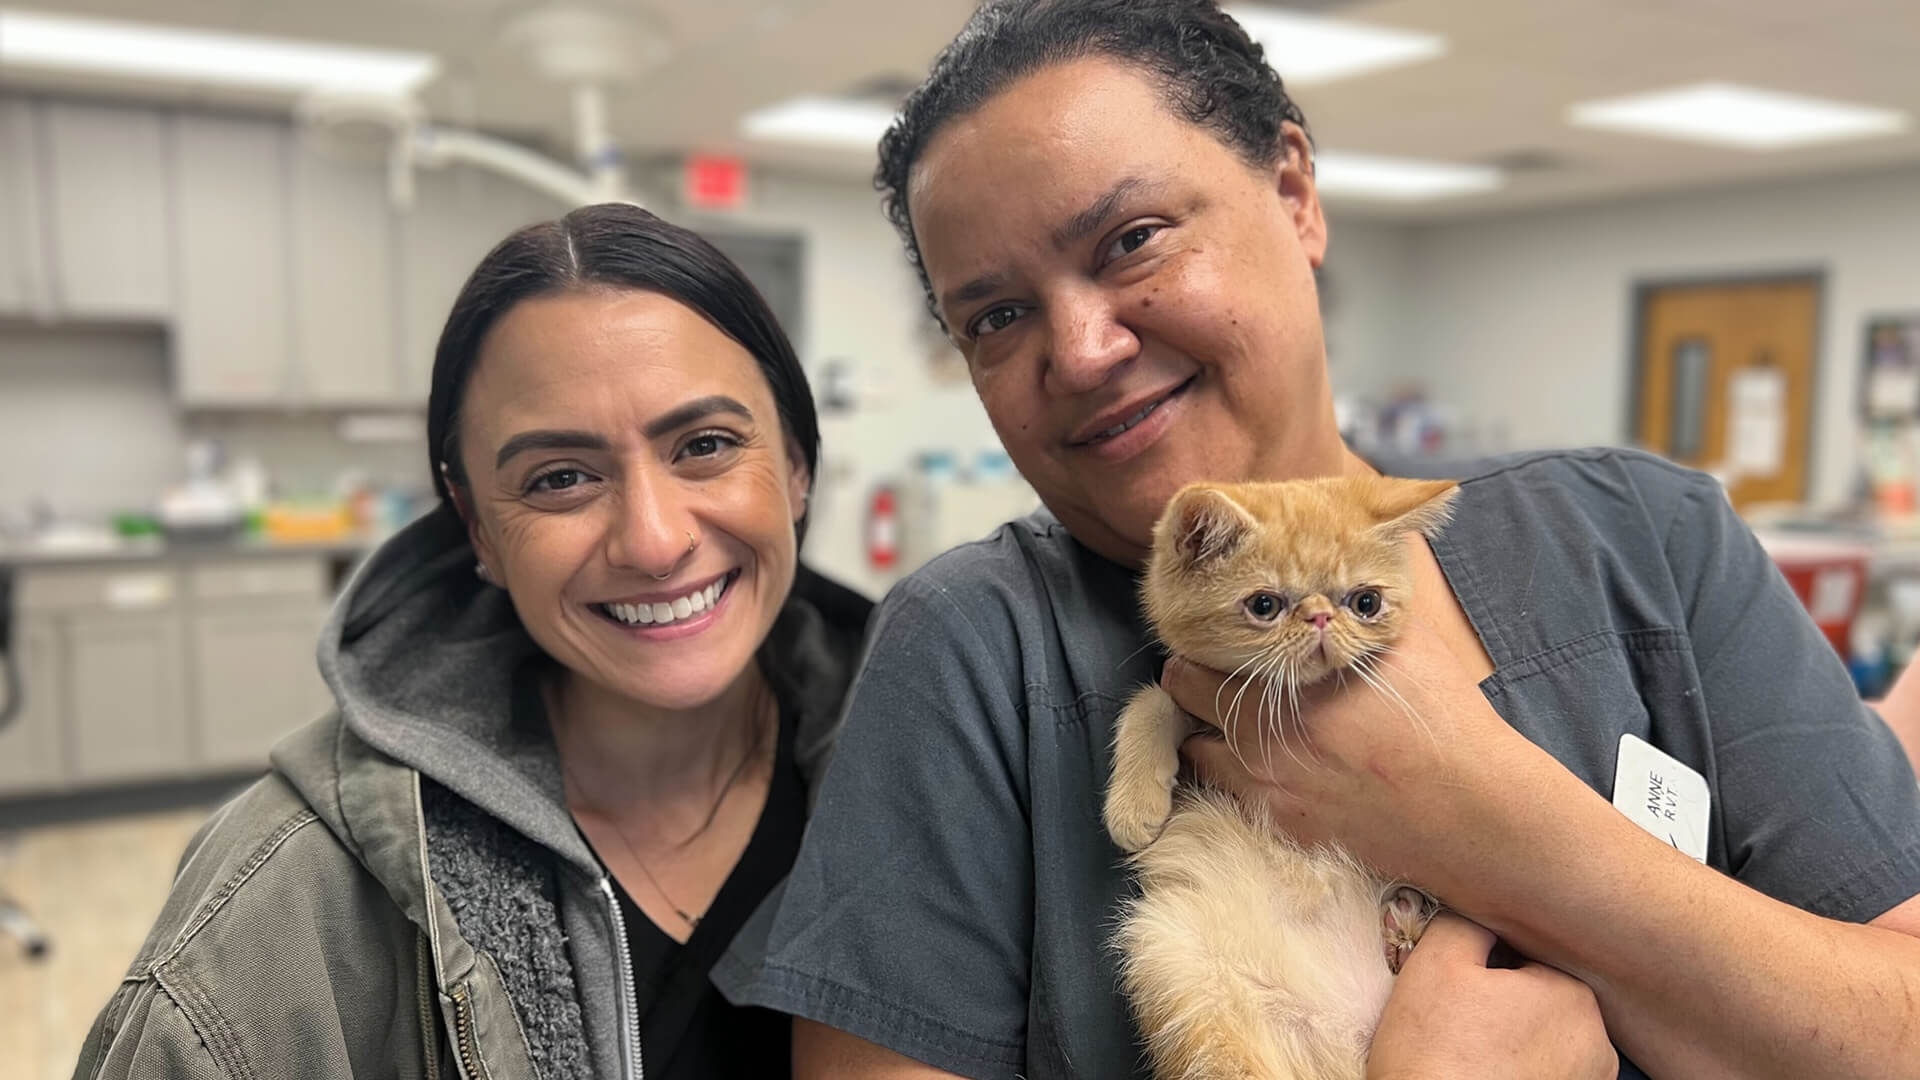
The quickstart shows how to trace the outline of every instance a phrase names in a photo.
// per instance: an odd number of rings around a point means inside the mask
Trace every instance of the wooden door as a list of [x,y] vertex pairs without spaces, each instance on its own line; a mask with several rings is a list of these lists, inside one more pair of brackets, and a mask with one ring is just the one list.
[[1655,287],[1641,292],[1636,436],[1641,444],[1684,465],[1710,470],[1726,477],[1733,504],[1801,501],[1806,495],[1820,282],[1816,278],[1744,283]]

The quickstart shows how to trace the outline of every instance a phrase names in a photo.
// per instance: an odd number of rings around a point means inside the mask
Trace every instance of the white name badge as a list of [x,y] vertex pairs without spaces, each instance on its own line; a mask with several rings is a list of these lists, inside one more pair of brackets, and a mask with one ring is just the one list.
[[1699,773],[1632,734],[1621,735],[1612,803],[1628,818],[1664,842],[1703,863],[1707,858],[1710,798],[1708,783]]

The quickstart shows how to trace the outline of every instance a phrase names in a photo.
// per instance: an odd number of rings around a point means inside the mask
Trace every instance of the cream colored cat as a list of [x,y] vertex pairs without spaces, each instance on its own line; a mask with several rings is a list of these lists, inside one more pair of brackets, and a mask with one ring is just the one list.
[[[1109,834],[1128,853],[1142,893],[1125,910],[1114,943],[1123,955],[1122,978],[1159,1080],[1363,1080],[1368,1047],[1399,967],[1437,908],[1426,895],[1379,877],[1337,847],[1305,849],[1276,834],[1263,815],[1214,790],[1174,790],[1179,746],[1194,724],[1157,685],[1138,692],[1119,718],[1104,818]],[[1446,521],[1456,488],[1452,482],[1356,477],[1241,485],[1192,484],[1176,495],[1159,522],[1142,591],[1147,615],[1169,651],[1219,670],[1263,676],[1269,690],[1225,695],[1220,707],[1228,725],[1260,724],[1262,753],[1309,756],[1297,733],[1283,737],[1281,718],[1294,716],[1295,689],[1341,673],[1380,685],[1372,659],[1390,646],[1408,612],[1411,577],[1404,544],[1409,531],[1431,535]]]

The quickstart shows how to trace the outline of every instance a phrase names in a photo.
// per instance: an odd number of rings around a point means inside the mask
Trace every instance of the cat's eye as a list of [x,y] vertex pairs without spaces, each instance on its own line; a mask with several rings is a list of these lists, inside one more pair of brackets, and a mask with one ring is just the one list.
[[1272,593],[1263,591],[1252,594],[1244,602],[1244,606],[1249,615],[1262,622],[1269,622],[1279,617],[1286,609],[1285,599]]
[[1383,609],[1384,601],[1380,589],[1368,587],[1356,590],[1347,597],[1346,606],[1362,619],[1371,619],[1377,617]]

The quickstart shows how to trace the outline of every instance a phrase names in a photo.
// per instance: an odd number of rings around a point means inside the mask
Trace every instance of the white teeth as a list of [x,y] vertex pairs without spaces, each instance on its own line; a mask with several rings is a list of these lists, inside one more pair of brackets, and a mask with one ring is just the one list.
[[1098,438],[1105,439],[1116,437],[1125,432],[1143,420],[1160,405],[1162,401],[1155,401],[1146,406],[1136,414],[1121,423],[1101,432]]
[[724,578],[706,587],[669,602],[641,603],[637,604],[609,603],[601,606],[604,611],[618,621],[632,625],[667,624],[686,619],[714,608],[727,589],[728,580]]

